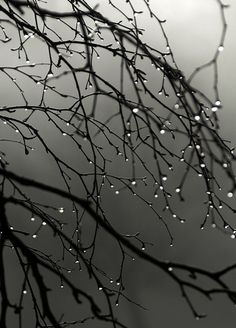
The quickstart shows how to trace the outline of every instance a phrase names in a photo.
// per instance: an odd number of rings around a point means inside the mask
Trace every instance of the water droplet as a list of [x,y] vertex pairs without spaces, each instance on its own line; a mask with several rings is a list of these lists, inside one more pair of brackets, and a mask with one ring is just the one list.
[[139,112],[139,109],[137,108],[133,108],[132,112],[136,114],[137,113]]
[[64,209],[65,208],[61,207],[59,208],[58,209],[59,214],[60,213],[64,213]]
[[233,193],[232,192],[228,192],[227,197],[232,198],[233,197]]

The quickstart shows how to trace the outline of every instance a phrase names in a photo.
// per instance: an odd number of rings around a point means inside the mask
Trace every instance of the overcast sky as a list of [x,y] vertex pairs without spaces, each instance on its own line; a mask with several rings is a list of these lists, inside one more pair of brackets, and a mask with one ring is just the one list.
[[[134,201],[127,202],[127,198],[121,195],[118,199],[113,196],[108,195],[107,209],[114,215],[114,221],[119,223],[119,229],[130,230],[139,226],[146,239],[155,244],[152,254],[162,259],[170,259],[187,264],[198,265],[211,270],[216,270],[236,262],[235,249],[235,242],[214,229],[209,228],[203,232],[199,230],[203,213],[199,204],[201,197],[197,188],[199,183],[193,179],[192,184],[196,183],[196,190],[192,190],[192,185],[188,185],[189,197],[185,204],[176,204],[176,209],[188,222],[184,225],[169,223],[174,232],[176,242],[174,247],[169,247],[164,230],[155,223],[151,214],[137,205]],[[208,317],[197,322],[193,317],[177,286],[155,268],[138,260],[128,264],[125,274],[128,296],[149,309],[145,310],[137,308],[128,302],[122,301],[116,312],[133,328],[180,327],[220,328],[225,326],[230,327],[235,323],[236,315],[236,310],[226,297],[215,296],[212,303],[197,294],[192,294],[193,301],[200,313],[207,313]],[[174,55],[179,67],[184,73],[187,78],[195,68],[207,62],[213,55],[219,44],[221,29],[220,11],[215,0],[151,0],[150,3],[159,18],[167,20],[165,27]],[[235,37],[236,23],[236,7],[233,0],[228,0],[231,7],[227,9],[226,14],[228,29],[224,50],[220,56],[219,65],[219,88],[223,108],[219,114],[221,119],[221,134],[227,139],[232,140],[232,147],[236,142],[235,117],[236,89],[235,71],[236,45]],[[23,158],[13,146],[9,146],[8,151],[13,167],[21,174],[26,173],[43,181],[49,177],[57,185],[57,177],[53,167],[44,154],[39,153],[32,156],[24,162],[20,162],[19,158]],[[67,157],[67,151],[71,162],[75,164],[78,159],[63,143],[58,142],[57,135],[47,130],[48,123],[39,120],[35,122],[45,134],[50,142],[57,151],[64,150]],[[158,39],[160,32],[151,25],[148,16],[142,16],[139,23],[146,28],[145,39],[155,46],[164,41]],[[212,85],[211,70],[207,69],[196,78],[195,85],[205,92],[212,96]],[[17,96],[13,97],[11,86],[7,87],[2,81],[0,90],[2,102],[9,103],[18,101]],[[98,262],[115,268],[113,251],[107,249],[98,256]],[[114,77],[112,70],[113,63],[101,58],[99,66],[109,76]],[[41,48],[31,48],[32,55],[37,60],[44,59],[46,55]],[[107,17],[111,14],[106,1],[100,0],[100,9]],[[12,60],[4,54],[0,54],[1,61],[6,65]],[[93,328],[101,327],[92,322],[88,322],[84,327]],[[62,10],[66,9],[56,1],[57,10]],[[68,297],[58,291],[58,298]],[[116,170],[120,169],[118,161],[114,166]],[[69,85],[65,83],[61,86],[70,89]],[[58,307],[63,309],[62,303],[58,301]],[[14,262],[10,262],[10,267],[14,268]],[[88,282],[87,289],[93,289]],[[177,178],[173,177],[172,183],[175,183]],[[232,275],[228,281],[234,281]],[[101,105],[106,107],[106,102]],[[0,131],[3,138],[4,132]],[[36,91],[33,97],[37,97]],[[52,249],[56,250],[56,244]],[[66,306],[70,306],[69,300]]]

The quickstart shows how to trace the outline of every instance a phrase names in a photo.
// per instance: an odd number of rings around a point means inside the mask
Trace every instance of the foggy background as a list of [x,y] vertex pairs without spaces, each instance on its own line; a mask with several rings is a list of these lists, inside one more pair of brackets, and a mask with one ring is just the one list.
[[[129,233],[141,232],[144,240],[154,243],[154,247],[146,247],[147,251],[159,258],[196,266],[211,270],[217,270],[236,262],[235,241],[209,226],[203,231],[199,230],[205,213],[200,203],[205,199],[201,194],[199,181],[193,177],[188,184],[186,203],[175,203],[176,211],[186,219],[187,223],[168,222],[174,237],[174,247],[170,247],[166,232],[161,224],[157,223],[151,211],[130,197],[128,201],[126,192],[117,196],[108,190],[104,199],[107,212],[112,214],[112,222],[119,231]],[[148,309],[140,309],[133,304],[122,299],[114,312],[129,328],[179,327],[232,327],[236,318],[236,309],[225,296],[214,296],[213,301],[209,302],[201,295],[191,292],[193,303],[198,312],[208,314],[205,319],[196,321],[181,294],[179,288],[164,274],[154,267],[137,259],[133,261],[127,261],[124,280],[127,296]],[[215,0],[154,0],[149,2],[159,18],[168,20],[164,26],[178,66],[187,78],[194,69],[210,60],[213,56],[219,44],[221,29],[220,11]],[[236,8],[234,2],[229,0],[230,7],[226,12],[228,27],[224,50],[219,58],[219,86],[220,96],[223,107],[220,112],[221,135],[232,142],[232,147],[236,142],[235,117],[236,89],[234,61],[236,57],[235,30]],[[47,155],[39,149],[25,159],[22,149],[14,145],[1,143],[1,147],[7,154],[11,170],[23,175],[27,175],[39,181],[46,182],[50,179],[52,185],[61,186],[58,180],[58,173]],[[35,119],[34,123],[56,151],[64,156],[72,163],[80,162],[81,167],[88,165],[79,158],[55,130],[39,115]],[[99,245],[101,252],[96,255],[96,263],[105,267],[115,280],[120,266],[115,259],[120,255],[116,247],[106,247],[112,243],[108,239]],[[73,313],[71,320],[75,319],[79,311],[86,313],[86,308],[76,307],[70,302],[69,292],[65,289],[56,288],[54,292],[55,308]],[[166,47],[163,38],[158,39],[158,33],[151,24],[148,16],[141,15],[139,23],[146,28],[145,39],[154,46]],[[208,95],[213,96],[212,90],[213,76],[211,67],[199,74],[194,81],[194,85]],[[0,84],[1,88],[0,93],[1,105],[17,104],[19,100],[17,93],[13,94],[12,84],[1,78]],[[60,256],[56,245],[51,242],[51,235],[45,230],[36,242],[41,248]],[[108,79],[116,79],[116,69],[112,62],[101,56],[98,68],[106,74]],[[9,256],[9,280],[13,293],[17,293],[19,273],[14,265],[15,259]],[[72,278],[85,288],[103,301],[102,297],[93,292],[96,287],[81,274],[74,272]],[[34,63],[45,59],[47,55],[46,50],[35,45],[30,49]],[[16,56],[5,48],[0,55],[1,66],[13,64]],[[15,225],[27,214],[8,208]],[[106,16],[112,15],[106,1],[101,0],[99,10]],[[105,101],[100,106],[99,118],[105,117],[110,105]],[[33,87],[25,82],[29,98],[31,93],[37,103],[38,94]],[[89,321],[82,326],[90,328],[105,327],[103,323]],[[58,207],[70,207],[65,201],[52,199],[51,203]],[[65,78],[60,86],[73,94],[73,88]],[[45,202],[50,201],[48,196],[32,191],[32,195]],[[118,160],[114,164],[114,172],[121,170],[123,174],[126,169]],[[1,126],[0,137],[13,137],[13,132],[4,130]],[[236,288],[235,274],[228,274],[228,281]],[[92,226],[88,221],[84,234],[88,237]],[[176,187],[178,180],[174,174],[169,183]],[[55,10],[65,10],[58,0],[55,5]],[[57,107],[59,100],[49,96],[49,100]],[[19,223],[28,229],[29,219]],[[71,215],[66,212],[61,216],[69,221]],[[24,327],[31,327],[30,316]]]

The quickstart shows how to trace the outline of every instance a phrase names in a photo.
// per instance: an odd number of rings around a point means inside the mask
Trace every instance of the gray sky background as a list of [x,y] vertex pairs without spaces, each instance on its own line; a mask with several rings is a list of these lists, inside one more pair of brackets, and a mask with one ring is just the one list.
[[[143,208],[134,200],[127,201],[126,195],[115,196],[108,193],[106,206],[109,213],[113,214],[113,222],[122,230],[132,232],[139,230],[144,234],[144,239],[156,244],[149,250],[152,254],[162,259],[169,259],[188,264],[198,265],[211,270],[216,270],[236,262],[235,247],[235,242],[218,231],[209,228],[204,231],[199,230],[202,220],[203,212],[200,206],[202,197],[199,193],[199,182],[193,178],[188,187],[189,196],[185,204],[176,204],[176,210],[188,220],[185,225],[169,222],[175,238],[175,247],[169,247],[166,233],[162,227],[156,223],[151,212]],[[208,328],[232,327],[236,318],[236,309],[224,296],[215,296],[212,303],[197,294],[191,293],[193,302],[200,313],[207,313],[208,317],[197,322],[193,317],[177,286],[163,274],[155,268],[138,260],[127,264],[125,275],[128,296],[147,308],[146,312],[123,300],[115,311],[131,328],[177,327]],[[167,20],[165,27],[169,41],[180,69],[188,76],[195,68],[211,59],[219,44],[221,29],[219,8],[214,0],[151,0],[150,4],[159,17]],[[223,108],[219,114],[221,121],[221,134],[227,139],[232,140],[232,147],[236,142],[235,118],[236,88],[235,72],[236,44],[235,38],[236,22],[236,6],[233,0],[228,0],[230,7],[226,12],[228,31],[225,44],[225,48],[220,57],[219,64],[219,88]],[[54,185],[59,184],[54,167],[45,154],[39,151],[25,160],[23,155],[12,145],[8,145],[7,150],[12,168],[21,173],[37,178],[41,181],[47,181],[49,176]],[[35,123],[45,135],[56,151],[61,152],[74,163],[79,160],[67,146],[66,141],[61,142],[58,136],[49,129],[49,125],[38,117]],[[116,265],[114,259],[118,253],[115,249],[107,247],[110,243],[109,238],[105,245],[100,244],[101,253],[97,255],[97,262],[102,264],[115,274]],[[155,31],[147,16],[143,16],[139,21],[147,30],[144,37],[154,46],[164,47],[163,39],[159,38],[158,27]],[[212,95],[212,71],[208,68],[196,78],[195,85],[206,93]],[[55,292],[57,299],[55,306],[62,309],[66,307],[75,314],[78,310],[71,305],[67,290],[60,290]],[[18,102],[17,96],[13,100],[11,86],[2,81],[0,94],[2,103]],[[112,62],[108,62],[101,57],[98,67],[109,77],[116,78]],[[31,52],[35,62],[47,56],[44,50],[33,46]],[[53,248],[53,253],[57,251],[56,245],[52,246],[50,242],[50,236],[44,231],[44,239],[38,243],[47,249]],[[73,278],[92,292],[94,286],[83,277],[75,275]],[[9,281],[13,280],[17,289],[17,282],[13,259],[9,264]],[[113,14],[107,5],[107,1],[100,0],[100,10],[108,16]],[[12,63],[13,58],[3,52],[0,56],[1,65]],[[93,328],[105,327],[105,325],[91,322],[84,325],[84,327]],[[58,10],[66,10],[57,0],[54,4]],[[236,287],[235,277],[232,273],[228,279]],[[69,85],[64,81],[60,87],[70,89]],[[114,167],[115,171],[121,169],[118,160]],[[178,179],[174,175],[171,182],[174,186]],[[100,105],[106,111],[108,107],[106,102]],[[23,328],[30,328],[30,320]],[[47,195],[41,196],[44,201],[48,200]],[[34,89],[29,84],[29,94]],[[33,97],[37,97],[37,91],[33,91]],[[90,224],[85,232],[89,235]],[[2,138],[5,132],[1,129],[0,133]],[[12,209],[13,217],[17,214]],[[48,239],[48,245],[43,243]],[[86,166],[85,162],[79,165]],[[136,1],[138,6],[141,1]]]

